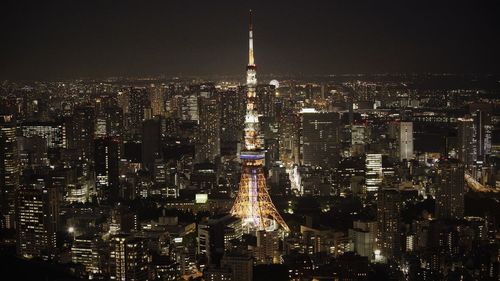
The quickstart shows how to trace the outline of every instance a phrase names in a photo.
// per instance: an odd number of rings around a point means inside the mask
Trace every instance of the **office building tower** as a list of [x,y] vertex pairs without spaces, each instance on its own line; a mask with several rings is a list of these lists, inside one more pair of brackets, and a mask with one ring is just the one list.
[[216,99],[201,98],[199,99],[200,107],[200,119],[198,129],[198,142],[196,146],[196,154],[197,162],[201,163],[204,162],[208,162],[215,163],[218,156],[220,156],[220,118],[218,105]]
[[149,98],[147,91],[143,88],[134,88],[130,91],[129,98],[130,124],[130,128],[135,131],[139,131],[141,128],[142,122],[145,118],[146,109],[150,107],[150,103]]
[[149,98],[151,106],[152,114],[153,117],[160,116],[164,116],[165,114],[165,105],[164,100],[165,88],[161,85],[155,85],[153,84],[149,89]]
[[221,262],[221,266],[230,268],[232,275],[232,281],[249,281],[253,280],[253,259],[248,253],[238,252],[229,252],[224,255]]
[[111,211],[111,216],[110,214],[109,222],[110,234],[129,233],[134,230],[138,230],[139,228],[138,226],[137,215],[122,204],[118,203]]
[[391,260],[395,258],[398,258],[401,252],[400,223],[401,195],[397,189],[387,188],[379,190],[377,200],[377,220],[378,224],[377,228],[378,230],[377,237],[378,249],[384,259]]
[[259,121],[258,113],[255,108],[256,96],[255,88],[257,84],[256,73],[256,66],[254,62],[253,43],[253,27],[250,19],[249,36],[249,62],[247,68],[247,106],[245,119],[244,140],[244,148],[240,155],[242,162],[242,170],[238,194],[231,210],[231,214],[243,220],[244,226],[248,232],[260,231],[264,230],[269,231],[273,231],[281,227],[284,231],[288,232],[289,228],[272,202],[267,189],[263,166],[265,155],[263,148],[262,138],[260,134]]
[[367,130],[366,126],[362,125],[351,125],[351,155],[354,156],[359,156],[365,153],[365,149],[366,141]]
[[95,138],[115,137],[118,138],[122,136],[123,132],[123,112],[121,108],[117,106],[108,106],[103,109],[96,118],[95,125]]
[[117,199],[119,186],[119,141],[115,138],[107,137],[105,138],[100,138],[95,140],[94,147],[94,166],[95,184],[98,200],[99,202]]
[[413,158],[413,148],[414,150],[413,141],[413,123],[411,122],[400,122],[399,131],[399,154],[401,162],[403,159],[409,160]]
[[279,263],[281,254],[279,248],[280,235],[278,231],[274,231],[268,232],[262,230],[257,232],[256,231],[257,243],[254,252],[254,259],[257,264],[268,264]]
[[58,216],[59,213],[57,193],[55,188],[48,187],[46,180],[39,178],[28,184],[22,185],[19,189],[17,196],[16,208],[17,212],[17,252],[19,256],[26,258],[42,258],[49,259],[54,257],[56,249],[56,236]]
[[458,133],[457,137],[458,155],[458,159],[464,164],[466,168],[471,168],[473,165],[477,157],[477,150],[475,138],[475,132],[474,119],[465,117],[467,118],[458,118]]
[[48,148],[67,148],[67,140],[66,127],[63,122],[45,122],[39,121],[37,122],[23,122],[19,127],[21,136],[29,138],[29,137],[38,136],[43,138],[46,142]]
[[475,136],[477,156],[476,160],[480,161],[485,162],[491,153],[491,139],[493,127],[491,124],[491,115],[489,112],[482,110],[476,110],[473,114],[474,123],[475,129]]
[[142,133],[142,149],[141,147],[142,155],[142,164],[146,170],[153,171],[154,167],[155,159],[161,158],[161,124],[159,119],[150,119],[143,122]]
[[104,258],[103,247],[103,243],[100,238],[96,235],[86,235],[82,236],[79,236],[74,239],[71,249],[71,261],[76,264],[80,264],[84,266],[86,272],[90,280],[94,275],[98,275],[103,273]]
[[46,140],[41,137],[35,136],[31,137],[17,137],[18,147],[19,161],[21,170],[28,169],[38,170],[48,166],[49,165],[47,144]]
[[288,166],[291,166],[300,162],[300,141],[299,132],[301,124],[300,119],[298,115],[293,113],[289,113],[285,114],[281,114],[279,118],[279,123],[278,127],[279,135],[279,159]]
[[237,90],[222,90],[217,93],[217,101],[219,105],[220,115],[220,130],[221,152],[231,155],[236,153],[236,148],[241,139],[245,113],[244,107],[245,101]]
[[257,97],[256,102],[257,110],[261,116],[273,119],[276,117],[276,90],[274,85],[257,85]]
[[329,168],[333,168],[337,166],[340,158],[339,135],[339,115],[334,112],[322,112],[308,111],[304,110],[301,115],[302,119],[301,126],[300,142],[301,144],[302,164],[321,167],[325,169]]
[[180,97],[181,102],[180,107],[180,116],[181,120],[192,121],[199,121],[199,110],[198,99],[197,95],[193,94],[188,95]]
[[74,111],[73,117],[70,123],[71,129],[71,134],[70,143],[69,148],[76,151],[76,159],[81,162],[90,162],[92,159],[93,146],[94,132],[95,131],[94,124],[94,111],[92,107],[86,106],[76,107]]
[[126,115],[130,113],[130,93],[127,91],[119,91],[117,94],[116,98],[117,102],[117,106],[121,109],[124,115]]
[[211,219],[198,225],[198,246],[197,253],[206,257],[209,264],[219,264],[224,253],[229,247],[230,240],[241,238],[243,233],[242,222],[239,218],[234,217],[230,215],[227,215],[222,217]]
[[115,280],[126,281],[130,280],[137,281],[142,281],[149,280],[149,256],[147,250],[147,240],[142,238],[134,237],[127,235],[118,235],[111,238],[110,243],[110,279]]
[[0,227],[11,228],[15,228],[15,195],[19,186],[19,159],[16,135],[16,125],[11,115],[1,115],[0,118],[0,210],[2,218]]
[[464,167],[460,161],[455,159],[447,159],[445,158],[440,160],[437,166],[437,174],[435,186],[436,202],[436,218],[452,218],[459,219],[463,217],[464,211],[464,196],[465,190]]
[[383,154],[366,154],[365,167],[365,183],[367,192],[374,192],[378,190],[382,182],[383,178],[382,155]]
[[374,248],[375,237],[375,233],[361,229],[356,228],[352,229],[349,229],[348,233],[349,237],[353,244],[353,249],[358,255],[371,258]]

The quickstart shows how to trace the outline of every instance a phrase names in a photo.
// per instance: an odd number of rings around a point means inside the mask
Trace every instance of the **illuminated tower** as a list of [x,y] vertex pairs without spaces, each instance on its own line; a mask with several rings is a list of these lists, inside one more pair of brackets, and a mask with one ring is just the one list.
[[251,15],[250,10],[249,39],[249,62],[247,68],[247,102],[244,132],[244,148],[241,152],[240,157],[242,161],[242,173],[239,186],[239,191],[234,204],[231,210],[231,214],[242,219],[246,229],[254,231],[265,230],[269,231],[276,230],[280,225],[287,233],[289,229],[272,202],[266,187],[266,181],[263,170],[263,165],[265,154],[262,148],[262,138],[260,135],[258,112],[256,110],[256,66],[254,62],[253,45],[253,35]]

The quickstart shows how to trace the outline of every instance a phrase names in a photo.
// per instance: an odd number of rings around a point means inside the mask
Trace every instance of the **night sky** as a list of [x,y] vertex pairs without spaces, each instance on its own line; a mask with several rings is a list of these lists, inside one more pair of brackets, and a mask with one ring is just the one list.
[[301,74],[380,73],[411,72],[500,73],[500,1],[292,1],[241,1],[237,0],[205,1],[129,1],[87,0],[44,1],[2,0],[0,22],[0,79],[47,79],[168,74],[166,75],[244,75],[247,58],[247,34],[248,8],[254,9],[256,61],[259,74]]

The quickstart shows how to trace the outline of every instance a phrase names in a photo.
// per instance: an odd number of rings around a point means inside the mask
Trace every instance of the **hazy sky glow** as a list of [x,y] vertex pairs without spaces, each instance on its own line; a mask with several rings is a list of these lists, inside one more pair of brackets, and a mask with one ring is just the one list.
[[87,76],[96,77],[122,75],[153,75],[162,73],[171,75],[238,74],[244,73],[247,51],[246,33],[248,8],[254,8],[256,61],[259,73],[298,74],[409,72],[499,72],[500,56],[500,1],[244,1],[232,0],[210,1],[121,1],[100,0],[74,1],[2,1],[0,60],[0,79],[49,79]]

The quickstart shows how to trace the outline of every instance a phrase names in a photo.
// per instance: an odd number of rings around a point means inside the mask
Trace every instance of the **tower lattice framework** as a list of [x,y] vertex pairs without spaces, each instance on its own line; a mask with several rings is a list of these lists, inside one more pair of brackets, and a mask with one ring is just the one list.
[[263,169],[263,163],[265,156],[265,152],[262,148],[262,139],[260,132],[258,113],[255,107],[256,103],[256,87],[257,83],[256,74],[256,66],[254,62],[252,17],[250,12],[249,37],[249,62],[247,68],[247,99],[244,135],[244,150],[242,150],[240,157],[242,161],[242,173],[239,185],[239,191],[237,197],[231,210],[231,214],[242,219],[244,224],[248,229],[255,230],[263,230],[270,231],[281,227],[284,231],[288,232],[289,228],[281,216],[272,202],[268,192]]

